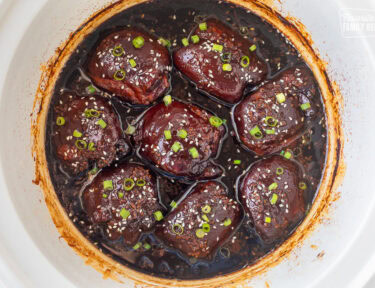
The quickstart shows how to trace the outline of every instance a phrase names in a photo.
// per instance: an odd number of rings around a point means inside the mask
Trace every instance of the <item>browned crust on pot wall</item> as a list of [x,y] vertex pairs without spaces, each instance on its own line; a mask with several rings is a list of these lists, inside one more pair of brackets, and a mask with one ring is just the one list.
[[62,68],[71,54],[87,34],[92,32],[99,25],[114,15],[129,7],[145,1],[146,0],[123,0],[115,3],[94,14],[80,27],[57,49],[55,54],[42,69],[42,75],[35,98],[31,123],[31,130],[33,142],[32,153],[35,160],[36,172],[34,183],[39,184],[44,193],[46,203],[52,218],[60,234],[73,249],[84,259],[86,264],[90,265],[105,276],[120,281],[122,277],[134,280],[135,284],[145,287],[236,287],[253,277],[263,273],[280,262],[310,234],[327,216],[331,204],[339,197],[337,190],[344,176],[345,168],[343,161],[343,134],[340,115],[342,99],[337,85],[329,80],[326,70],[326,64],[312,48],[312,40],[303,25],[294,18],[285,19],[277,12],[267,5],[269,1],[247,0],[233,0],[229,1],[246,8],[265,19],[276,27],[293,43],[312,70],[319,84],[325,104],[328,129],[328,144],[326,165],[323,178],[318,193],[309,213],[301,224],[291,236],[280,247],[251,266],[227,275],[209,279],[187,281],[163,279],[140,273],[120,264],[101,252],[81,234],[71,221],[61,205],[52,185],[47,165],[46,155],[44,150],[45,130],[48,108],[56,81]]

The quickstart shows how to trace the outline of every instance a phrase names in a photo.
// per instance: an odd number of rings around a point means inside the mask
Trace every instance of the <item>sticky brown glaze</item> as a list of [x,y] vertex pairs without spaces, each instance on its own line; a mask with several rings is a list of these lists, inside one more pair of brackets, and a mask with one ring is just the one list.
[[[251,52],[249,48],[255,44],[248,39],[243,37],[226,25],[214,18],[210,18],[205,21],[207,25],[207,30],[201,30],[198,25],[190,35],[198,35],[199,39],[199,43],[193,44],[190,36],[190,46],[182,47],[173,54],[174,62],[177,68],[197,85],[198,88],[229,103],[234,103],[240,100],[247,84],[255,85],[261,82],[267,74],[267,65],[257,55],[256,50]],[[231,65],[233,71],[224,71],[223,68],[224,61],[220,58],[225,57],[224,53],[231,53],[230,59],[224,62]],[[249,57],[249,65],[243,68],[240,63],[243,56]],[[218,44],[223,46],[222,53],[213,49],[213,44]]]
[[[149,170],[138,164],[130,163],[121,165],[116,168],[108,168],[98,174],[89,186],[85,188],[83,192],[83,205],[91,222],[97,224],[102,223],[107,237],[112,240],[117,240],[122,236],[126,245],[134,245],[138,240],[142,232],[150,230],[156,222],[153,213],[161,209],[158,200],[158,196],[156,186],[156,180]],[[129,190],[125,189],[124,183],[126,179],[132,179],[135,184],[133,188]],[[104,189],[104,181],[112,181],[113,189]],[[136,182],[144,180],[144,185],[140,187],[143,183]],[[125,184],[130,187],[130,181]]]
[[252,220],[257,232],[266,243],[272,243],[288,236],[291,226],[294,226],[302,220],[305,214],[306,206],[303,194],[304,188],[301,183],[309,184],[304,182],[302,171],[296,163],[279,156],[272,156],[271,158],[265,159],[254,163],[244,177],[239,187],[239,197],[246,212]]
[[[147,111],[144,116],[139,125],[135,140],[139,148],[139,154],[156,165],[156,166],[173,175],[186,177],[190,179],[197,179],[219,177],[222,173],[221,168],[209,159],[215,157],[219,149],[220,143],[225,133],[225,129],[224,125],[217,127],[212,126],[209,121],[210,117],[213,115],[195,105],[182,103],[174,99],[171,104],[167,105],[163,103],[156,105]],[[190,152],[190,149],[196,149],[199,155],[194,159]],[[179,137],[179,132],[184,129],[187,133],[186,139]],[[175,143],[180,143],[180,149],[176,153],[172,148]],[[164,131],[170,131],[172,138],[167,140]]]
[[[87,67],[88,73],[91,78],[96,85],[110,92],[117,96],[122,100],[135,104],[149,104],[165,92],[170,87],[169,82],[168,75],[171,68],[170,57],[167,49],[160,44],[154,36],[138,28],[126,28],[110,34],[101,40],[89,59]],[[135,37],[143,37],[144,41],[144,45],[140,48],[135,48],[132,42]],[[132,58],[135,62],[135,67],[131,66]],[[125,71],[125,76],[122,75]]]
[[[72,174],[77,174],[86,170],[95,165],[100,168],[110,165],[115,159],[117,155],[125,155],[130,149],[128,145],[123,138],[123,134],[119,119],[110,102],[106,99],[96,96],[78,96],[73,93],[65,92],[60,98],[59,103],[54,107],[55,117],[53,127],[53,141],[56,153],[64,168]],[[65,122],[62,126],[56,123],[62,116]],[[94,116],[87,114],[90,110]],[[81,135],[80,137],[75,137]]]
[[[315,101],[319,101],[317,98],[317,90],[315,86],[313,76],[305,66],[291,68],[283,72],[275,79],[270,81],[255,92],[247,96],[234,110],[234,123],[237,127],[238,136],[240,141],[252,151],[259,155],[266,155],[278,151],[294,142],[307,128],[309,119],[315,115]],[[261,137],[251,135],[251,130],[258,127],[261,132]],[[285,96],[285,102],[281,103],[277,100],[276,95],[281,94]],[[310,103],[310,108],[302,111],[301,104]],[[271,119],[267,121],[267,117],[271,117],[277,121]]]
[[[235,230],[241,219],[241,212],[239,204],[235,201],[227,196],[226,188],[218,182],[210,181],[209,182],[201,183],[196,186],[186,198],[181,201],[177,202],[177,205],[157,228],[155,233],[159,237],[164,240],[164,243],[178,249],[188,256],[198,258],[206,258],[211,256],[217,247],[221,246]],[[210,229],[201,239],[197,235],[197,230],[201,229],[205,222],[209,224]],[[205,208],[209,207],[209,213]]]

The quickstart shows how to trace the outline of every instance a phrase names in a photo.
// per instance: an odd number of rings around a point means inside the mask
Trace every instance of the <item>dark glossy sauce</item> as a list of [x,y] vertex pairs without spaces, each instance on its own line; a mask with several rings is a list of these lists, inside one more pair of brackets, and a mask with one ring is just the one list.
[[[55,118],[53,108],[58,101],[62,91],[71,90],[84,94],[86,87],[90,85],[89,78],[85,75],[84,66],[88,54],[102,36],[116,28],[128,25],[143,26],[149,31],[165,38],[179,41],[188,34],[199,17],[213,15],[224,22],[233,25],[233,29],[240,30],[240,26],[249,28],[245,31],[249,38],[257,40],[260,56],[267,60],[270,72],[267,78],[272,78],[279,72],[293,65],[303,63],[297,52],[275,28],[243,8],[222,1],[206,0],[157,0],[135,6],[113,17],[100,26],[82,42],[61,73],[51,102],[48,123],[52,123]],[[62,169],[57,158],[51,141],[52,125],[47,124],[46,150],[50,173],[58,197],[72,220],[80,231],[101,250],[123,264],[141,272],[167,278],[192,279],[207,278],[236,271],[251,264],[275,248],[275,245],[266,246],[257,235],[250,221],[245,217],[234,235],[215,255],[211,261],[187,258],[177,251],[166,247],[155,238],[152,233],[144,234],[142,239],[152,244],[152,248],[146,252],[139,253],[121,243],[121,240],[115,242],[107,240],[100,225],[91,225],[81,205],[79,192],[87,179],[87,174],[72,178]],[[172,96],[186,102],[191,102],[213,112],[220,117],[227,120],[228,133],[216,160],[225,170],[224,176],[219,179],[227,186],[229,195],[236,197],[235,183],[237,178],[258,158],[245,149],[237,142],[231,119],[231,107],[205,96],[174,69],[171,74]],[[320,98],[320,108],[317,116],[306,133],[289,148],[294,152],[294,159],[302,165],[310,185],[306,192],[307,203],[311,205],[319,185],[325,163],[326,137],[324,107]],[[188,191],[190,183],[167,177],[158,171],[154,172],[158,176],[159,200],[165,208],[172,199],[181,197],[180,190]],[[128,106],[113,98],[112,102],[121,119],[124,130],[128,123],[134,123],[148,107]],[[135,147],[132,154],[117,162],[127,161],[145,162],[137,156]],[[241,165],[232,165],[235,159],[241,159]],[[248,87],[248,92],[257,87]],[[290,227],[292,232],[295,227]],[[280,239],[280,243],[285,239]]]

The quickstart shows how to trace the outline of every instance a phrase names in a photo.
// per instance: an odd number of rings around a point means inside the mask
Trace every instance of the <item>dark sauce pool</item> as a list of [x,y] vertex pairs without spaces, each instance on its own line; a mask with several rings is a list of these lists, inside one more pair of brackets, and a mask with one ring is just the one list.
[[[223,1],[207,0],[156,0],[134,6],[116,15],[101,25],[83,41],[69,59],[57,82],[51,102],[47,125],[46,150],[50,173],[56,192],[67,213],[81,233],[106,254],[112,257],[117,261],[133,269],[149,274],[166,278],[193,279],[208,278],[229,273],[250,265],[282,243],[284,239],[273,245],[265,245],[255,231],[249,219],[245,216],[236,232],[217,252],[210,261],[184,257],[181,253],[163,245],[152,233],[143,234],[141,241],[147,241],[153,247],[147,251],[135,251],[120,241],[110,241],[106,237],[101,226],[91,224],[81,205],[79,193],[84,184],[93,177],[87,174],[71,177],[59,164],[50,136],[53,132],[53,122],[56,116],[53,108],[58,102],[63,91],[74,91],[84,95],[86,88],[91,83],[85,72],[84,65],[90,52],[101,37],[114,29],[125,26],[142,26],[149,31],[172,41],[171,51],[182,38],[186,37],[198,20],[213,15],[223,22],[229,24],[238,31],[257,42],[259,54],[270,65],[268,79],[273,78],[277,73],[297,64],[305,65],[298,52],[274,27],[245,9]],[[229,195],[236,197],[236,180],[258,157],[249,152],[236,140],[235,133],[231,120],[231,107],[210,98],[199,91],[174,68],[171,75],[172,96],[185,102],[191,102],[204,108],[227,120],[228,133],[216,160],[225,170],[224,176],[218,179],[227,186]],[[326,144],[326,136],[324,108],[322,100],[318,99],[318,112],[308,129],[289,149],[293,152],[295,160],[302,165],[307,180],[310,184],[305,195],[309,209],[318,188],[325,162]],[[167,209],[171,200],[180,198],[188,190],[191,183],[168,177],[160,172],[153,170],[158,177],[159,201]],[[124,104],[113,98],[112,103],[120,116],[124,131],[130,123],[136,125],[136,120],[149,107],[132,106]],[[137,156],[135,147],[132,153],[113,164],[130,161],[146,163]],[[233,165],[233,159],[241,159],[241,165]],[[246,93],[258,88],[248,87]],[[110,97],[106,92],[100,92],[103,96]],[[291,234],[295,227],[290,227]]]

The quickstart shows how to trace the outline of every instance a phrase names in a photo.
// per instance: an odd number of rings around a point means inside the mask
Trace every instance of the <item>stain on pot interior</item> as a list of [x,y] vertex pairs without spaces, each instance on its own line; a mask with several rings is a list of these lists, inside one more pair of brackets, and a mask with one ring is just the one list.
[[80,234],[76,227],[71,223],[54,191],[53,185],[48,170],[44,147],[45,124],[49,103],[61,69],[65,65],[67,60],[84,38],[102,23],[128,7],[144,1],[123,1],[112,5],[98,13],[80,27],[61,48],[50,62],[41,81],[41,86],[37,95],[34,109],[38,115],[36,123],[33,123],[34,148],[34,155],[36,159],[37,171],[36,183],[38,181],[45,193],[47,205],[50,209],[52,217],[62,236],[77,252],[85,258],[87,263],[103,273],[105,277],[109,277],[117,279],[119,275],[133,279],[142,284],[166,286],[184,286],[205,287],[228,286],[233,283],[238,284],[258,274],[263,273],[270,267],[279,262],[282,256],[288,254],[314,227],[320,220],[326,212],[342,173],[341,147],[342,139],[339,117],[337,92],[332,87],[325,72],[324,64],[314,52],[309,43],[295,27],[267,6],[256,1],[252,2],[232,1],[251,10],[254,14],[258,14],[280,29],[295,46],[312,69],[320,87],[326,110],[328,129],[328,139],[327,160],[331,165],[327,166],[318,192],[309,214],[289,239],[274,251],[250,266],[229,274],[211,279],[203,279],[198,281],[190,281],[162,279],[152,276],[144,275],[114,261],[109,257],[103,254]]

